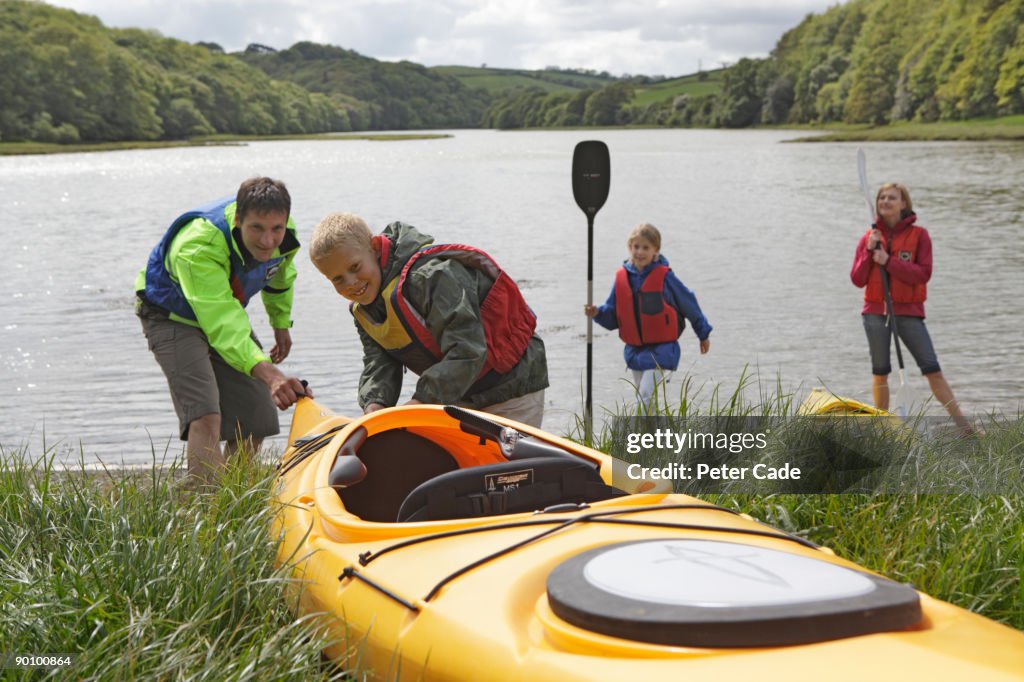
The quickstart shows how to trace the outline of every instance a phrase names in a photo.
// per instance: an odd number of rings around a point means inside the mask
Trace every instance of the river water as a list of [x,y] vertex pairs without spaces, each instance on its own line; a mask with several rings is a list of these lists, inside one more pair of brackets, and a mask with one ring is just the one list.
[[[375,229],[395,219],[410,222],[442,241],[466,242],[485,248],[520,282],[547,345],[550,373],[545,428],[564,434],[582,407],[585,380],[586,220],[572,198],[570,172],[573,146],[593,136],[608,142],[612,163],[611,194],[595,221],[594,298],[603,301],[626,251],[625,238],[632,225],[647,220],[662,229],[664,253],[683,282],[694,290],[714,329],[710,354],[701,357],[691,330],[682,336],[683,360],[669,393],[688,375],[704,400],[716,384],[731,392],[745,371],[773,392],[777,381],[798,400],[815,385],[861,400],[870,400],[870,367],[859,315],[862,293],[850,284],[848,274],[855,246],[868,221],[857,178],[856,144],[790,144],[790,131],[603,130],[539,132],[454,131],[452,138],[415,141],[266,141],[246,145],[0,158],[0,205],[6,220],[4,258],[0,260],[0,393],[4,400],[0,444],[8,453],[24,446],[33,458],[52,447],[60,459],[139,464],[182,451],[164,378],[148,351],[133,311],[133,279],[168,223],[183,210],[234,191],[245,177],[264,173],[284,180],[293,194],[293,214],[304,242],[321,216],[336,210],[357,212]],[[935,270],[929,289],[928,324],[944,370],[966,412],[1018,414],[1024,395],[1024,252],[1020,246],[1024,208],[1024,143],[933,143],[863,144],[872,181],[897,180],[909,185],[921,223],[930,229],[935,249]],[[304,251],[299,257],[292,353],[283,369],[309,379],[322,403],[339,412],[353,414],[362,354],[345,303],[311,266]],[[632,396],[617,334],[594,328],[594,402],[598,418]],[[257,332],[266,341],[273,340],[260,304],[249,306]],[[919,398],[928,396],[927,386],[908,356],[908,380]]]

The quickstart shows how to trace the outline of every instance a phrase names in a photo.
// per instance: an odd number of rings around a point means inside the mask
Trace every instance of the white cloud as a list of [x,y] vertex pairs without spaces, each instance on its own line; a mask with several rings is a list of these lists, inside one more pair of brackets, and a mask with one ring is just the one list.
[[141,0],[57,0],[53,4],[98,16],[107,26],[155,29],[165,35],[189,41],[211,41],[232,52],[254,42],[284,48],[302,40],[338,45],[378,59],[395,61],[403,59],[428,65],[457,64],[520,68],[541,68],[551,65],[619,73],[677,75],[694,72],[699,62],[709,69],[745,56],[764,57],[785,31],[798,23],[810,12],[820,13],[837,3],[833,0],[511,0],[349,0],[342,5],[309,0]]

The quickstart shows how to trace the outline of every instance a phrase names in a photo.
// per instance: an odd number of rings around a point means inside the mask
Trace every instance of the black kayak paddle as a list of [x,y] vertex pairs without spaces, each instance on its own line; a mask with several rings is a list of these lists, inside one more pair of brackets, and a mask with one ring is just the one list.
[[[577,143],[574,151],[572,170],[572,185],[575,201],[588,218],[588,247],[587,306],[593,305],[593,257],[594,243],[593,232],[594,218],[607,199],[610,187],[610,157],[608,147],[603,141],[590,140]],[[586,399],[584,415],[585,441],[591,444],[593,431],[592,390],[593,356],[592,350],[593,320],[587,317],[587,348]]]

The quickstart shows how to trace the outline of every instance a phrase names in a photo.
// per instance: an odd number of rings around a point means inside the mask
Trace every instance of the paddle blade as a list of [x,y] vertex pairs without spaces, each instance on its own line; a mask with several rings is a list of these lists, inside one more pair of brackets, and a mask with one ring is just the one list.
[[903,370],[899,370],[899,386],[891,402],[894,407],[892,412],[905,421],[911,415],[913,400],[913,395],[909,385],[904,382]]
[[579,142],[574,149],[572,175],[572,184],[574,197],[577,204],[587,215],[592,216],[598,212],[607,199],[610,187],[610,158],[607,146],[604,142],[595,140]]

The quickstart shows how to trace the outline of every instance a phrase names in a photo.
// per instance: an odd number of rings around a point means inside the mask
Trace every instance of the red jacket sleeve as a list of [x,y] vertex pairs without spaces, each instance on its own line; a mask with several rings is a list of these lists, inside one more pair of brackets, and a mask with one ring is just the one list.
[[866,248],[867,242],[867,233],[864,234],[858,242],[850,274],[851,281],[856,287],[861,288],[865,287],[868,282],[871,269],[874,264],[872,253]]

